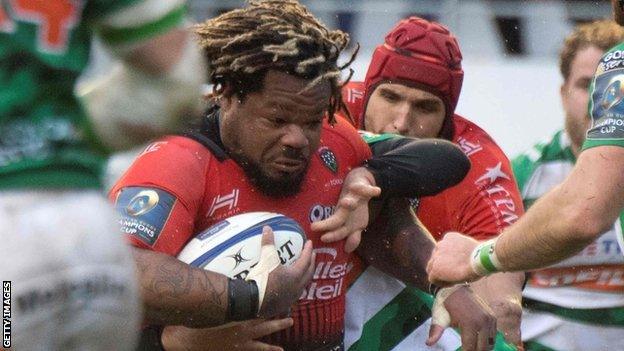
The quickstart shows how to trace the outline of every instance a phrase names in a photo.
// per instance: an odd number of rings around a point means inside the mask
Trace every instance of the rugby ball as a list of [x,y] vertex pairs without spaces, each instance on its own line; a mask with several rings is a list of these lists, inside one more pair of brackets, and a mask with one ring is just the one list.
[[282,264],[289,265],[295,261],[300,255],[306,240],[305,233],[299,224],[293,219],[280,214],[267,212],[251,212],[230,217],[208,228],[193,238],[183,249],[177,258],[190,265],[223,274],[231,278],[245,278],[251,268],[257,264],[260,254],[262,230],[264,226],[270,226],[273,230],[276,249]]

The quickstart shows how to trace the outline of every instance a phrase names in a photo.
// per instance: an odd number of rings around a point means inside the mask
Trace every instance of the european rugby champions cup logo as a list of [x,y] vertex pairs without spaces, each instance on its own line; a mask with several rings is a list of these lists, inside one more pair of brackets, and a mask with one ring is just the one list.
[[618,75],[612,78],[605,89],[602,100],[600,103],[602,108],[605,110],[609,110],[614,107],[618,105],[624,98],[624,75]]
[[336,173],[338,169],[338,165],[336,157],[334,153],[327,147],[321,147],[318,151],[319,156],[325,166],[334,173]]
[[159,196],[157,192],[153,190],[145,190],[141,191],[131,199],[129,203],[126,207],[126,211],[129,216],[137,217],[147,213],[151,210],[158,204],[159,200]]

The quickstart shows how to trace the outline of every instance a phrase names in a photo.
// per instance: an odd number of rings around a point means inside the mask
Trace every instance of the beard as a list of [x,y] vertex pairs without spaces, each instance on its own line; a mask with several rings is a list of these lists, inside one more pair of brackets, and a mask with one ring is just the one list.
[[283,198],[295,195],[300,191],[302,183],[306,175],[309,163],[306,163],[306,167],[300,172],[293,174],[284,174],[283,177],[275,178],[270,176],[264,172],[259,164],[242,155],[237,155],[231,154],[232,157],[243,170],[245,174],[250,181],[260,192],[269,197],[278,198]]

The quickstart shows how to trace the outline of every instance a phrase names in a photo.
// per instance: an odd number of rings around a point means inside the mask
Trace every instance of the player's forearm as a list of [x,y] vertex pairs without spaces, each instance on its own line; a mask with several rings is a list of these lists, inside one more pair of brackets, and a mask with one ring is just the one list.
[[496,254],[504,270],[512,271],[533,269],[553,264],[578,252],[605,231],[610,228],[624,205],[624,162],[624,149],[616,147],[600,147],[583,151],[573,171],[565,181],[535,203],[519,221],[505,231],[499,238],[496,244]]
[[[520,295],[525,281],[525,272],[505,272],[503,273],[496,273],[483,278],[478,281],[471,284],[475,292],[487,290],[496,294],[515,295]],[[475,288],[475,286],[479,286],[479,288]]]
[[192,267],[179,261],[173,257],[156,252],[134,248],[133,251],[138,270],[140,290],[144,308],[144,314],[146,323],[164,325],[183,325],[191,327],[207,327],[219,325],[225,323],[228,303],[228,282],[225,276]]
[[367,263],[400,280],[407,284],[426,291],[429,286],[426,270],[426,266],[436,242],[426,229],[418,220],[410,209],[407,201],[403,199],[390,199],[381,212],[375,225],[371,226],[363,235],[358,251]]
[[579,251],[592,241],[591,237],[583,236],[571,212],[575,210],[565,203],[566,194],[560,189],[556,189],[535,203],[527,213],[513,226],[504,232],[496,242],[496,254],[505,271],[518,271],[535,269],[553,264]]
[[[517,312],[521,313],[522,290],[525,279],[525,272],[508,272],[506,273],[498,273],[485,277],[470,284],[474,292],[485,300],[496,313],[498,305],[508,305],[506,306],[499,306],[504,309],[515,304],[518,308]],[[510,313],[514,311],[507,311]]]
[[[157,76],[169,72],[181,59],[188,41],[191,40],[189,31],[183,28],[178,28],[156,37],[138,45],[137,47],[122,55],[124,63],[135,69],[147,74]],[[200,67],[199,65],[198,72],[201,72]]]
[[437,139],[426,139],[422,140],[397,136],[392,138],[376,142],[370,146],[374,156],[368,162],[368,168],[372,171],[376,181],[376,185],[382,188],[382,197],[409,197],[409,198],[434,195],[460,182],[466,176],[471,166],[470,161],[461,150],[461,149],[452,143]]

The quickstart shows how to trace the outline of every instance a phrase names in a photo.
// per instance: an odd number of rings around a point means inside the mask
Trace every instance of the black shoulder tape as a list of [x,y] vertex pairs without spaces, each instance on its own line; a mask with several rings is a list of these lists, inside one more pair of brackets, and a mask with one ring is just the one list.
[[216,106],[209,109],[200,126],[197,128],[192,129],[182,134],[182,136],[195,140],[211,151],[212,154],[221,162],[229,158],[228,154],[225,150],[221,140],[219,129],[219,120],[220,110]]

